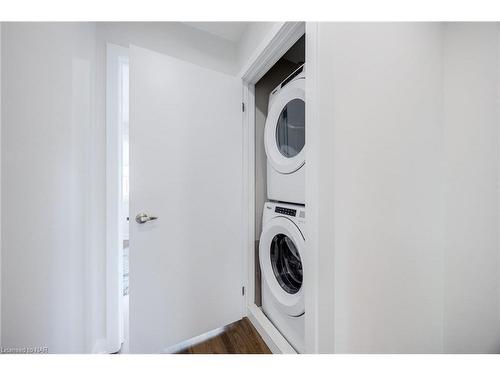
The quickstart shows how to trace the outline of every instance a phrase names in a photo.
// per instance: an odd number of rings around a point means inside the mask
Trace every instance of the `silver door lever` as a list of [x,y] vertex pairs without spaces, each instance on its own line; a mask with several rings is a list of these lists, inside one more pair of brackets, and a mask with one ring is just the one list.
[[150,216],[144,213],[140,213],[135,217],[135,221],[139,224],[144,224],[144,223],[158,219],[158,217],[154,216]]

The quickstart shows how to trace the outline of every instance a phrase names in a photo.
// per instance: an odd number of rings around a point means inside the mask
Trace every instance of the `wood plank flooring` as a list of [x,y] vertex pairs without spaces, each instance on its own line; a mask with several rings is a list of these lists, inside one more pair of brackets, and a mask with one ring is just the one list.
[[243,319],[227,326],[225,330],[220,335],[188,348],[178,354],[271,354],[271,352],[259,334],[247,318]]

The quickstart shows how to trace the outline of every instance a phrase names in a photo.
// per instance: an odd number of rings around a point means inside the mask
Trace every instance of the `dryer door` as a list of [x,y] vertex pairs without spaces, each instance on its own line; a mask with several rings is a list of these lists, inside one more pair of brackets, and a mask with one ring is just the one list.
[[290,220],[284,217],[276,217],[268,222],[263,229],[259,245],[259,255],[262,274],[264,279],[272,293],[281,306],[283,311],[291,316],[301,316],[304,312],[303,279],[303,268],[302,264],[305,241],[298,227]]
[[291,82],[278,92],[277,96],[273,99],[266,122],[265,129],[265,147],[267,156],[270,163],[274,169],[281,173],[286,174],[292,173],[299,169],[305,162],[305,79],[301,78]]

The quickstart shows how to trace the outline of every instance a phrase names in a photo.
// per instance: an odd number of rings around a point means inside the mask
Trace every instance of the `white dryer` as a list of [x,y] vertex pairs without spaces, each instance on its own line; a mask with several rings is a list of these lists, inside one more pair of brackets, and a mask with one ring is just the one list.
[[304,352],[305,346],[304,332],[305,312],[304,302],[303,271],[302,263],[304,258],[305,246],[304,228],[305,224],[305,208],[301,206],[270,202],[266,202],[264,206],[263,219],[263,228],[259,244],[259,258],[262,276],[262,309],[268,318],[295,349],[299,353]]
[[267,161],[267,187],[268,199],[278,201],[300,204],[305,204],[305,77],[304,66],[303,64],[270,93],[268,114],[265,126],[264,139]]

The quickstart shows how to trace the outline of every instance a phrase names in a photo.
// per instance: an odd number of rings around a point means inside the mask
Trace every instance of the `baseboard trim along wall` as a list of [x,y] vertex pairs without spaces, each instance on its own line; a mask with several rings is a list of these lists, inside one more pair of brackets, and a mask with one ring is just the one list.
[[298,354],[277,329],[269,320],[262,311],[262,310],[255,305],[248,306],[247,316],[262,338],[273,354]]
[[195,337],[184,341],[180,343],[167,348],[162,351],[163,354],[172,354],[180,352],[190,347],[194,346],[210,339],[217,336],[223,332],[224,332],[226,326],[224,326]]

